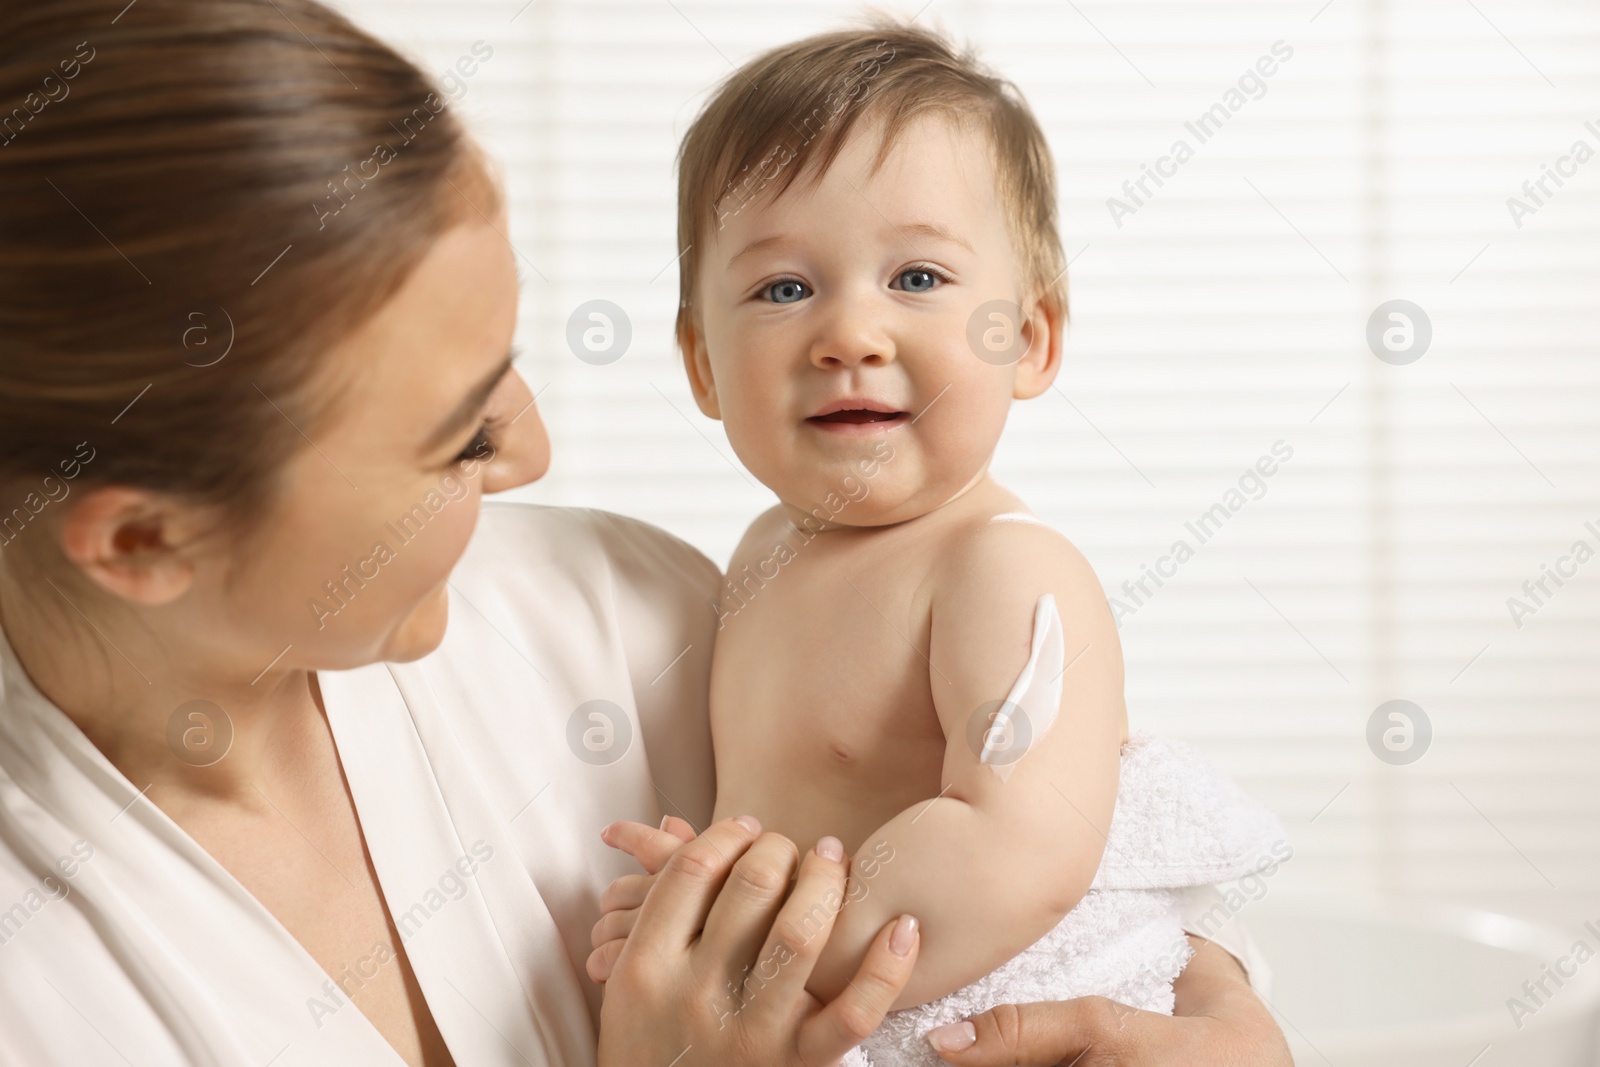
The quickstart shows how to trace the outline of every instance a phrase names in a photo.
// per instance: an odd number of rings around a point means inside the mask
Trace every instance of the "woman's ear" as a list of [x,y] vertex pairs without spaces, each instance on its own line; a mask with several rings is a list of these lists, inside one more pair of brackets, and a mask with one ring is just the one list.
[[58,537],[65,557],[98,585],[126,600],[148,606],[167,604],[181,597],[193,583],[194,565],[183,547],[190,524],[188,510],[168,497],[141,489],[118,486],[106,486],[87,490],[69,506],[60,524]]
[[1047,298],[1035,299],[1027,314],[1024,328],[1027,332],[1028,348],[1016,365],[1014,392],[1014,399],[1030,399],[1041,394],[1052,385],[1060,369],[1065,319],[1064,310],[1059,301]]
[[690,386],[698,407],[708,417],[721,420],[720,409],[708,354],[696,315],[692,313],[685,317],[679,331],[678,340]]

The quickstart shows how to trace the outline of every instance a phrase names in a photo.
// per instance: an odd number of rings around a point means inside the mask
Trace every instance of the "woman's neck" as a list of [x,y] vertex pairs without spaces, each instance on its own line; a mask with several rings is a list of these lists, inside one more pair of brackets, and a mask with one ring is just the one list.
[[64,713],[136,788],[164,797],[163,806],[191,798],[259,803],[260,792],[296,774],[296,753],[309,738],[327,735],[314,675],[304,670],[260,665],[252,676],[241,657],[163,630],[161,621],[141,616],[136,609],[114,610],[91,590],[68,590],[59,582],[23,579],[0,559],[0,627],[33,685]]

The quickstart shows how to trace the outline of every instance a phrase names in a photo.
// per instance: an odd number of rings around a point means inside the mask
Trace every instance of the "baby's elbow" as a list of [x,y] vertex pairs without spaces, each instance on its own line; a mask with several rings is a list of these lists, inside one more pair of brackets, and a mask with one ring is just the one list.
[[1049,865],[1037,874],[1040,891],[1038,901],[1038,917],[1040,926],[1047,930],[1055,926],[1083,900],[1092,883],[1094,871],[1079,864],[1060,864],[1053,867]]

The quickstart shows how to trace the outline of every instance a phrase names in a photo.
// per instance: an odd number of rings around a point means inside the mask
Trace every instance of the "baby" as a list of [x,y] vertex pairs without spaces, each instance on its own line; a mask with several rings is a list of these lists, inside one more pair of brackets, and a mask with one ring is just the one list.
[[928,31],[888,26],[811,37],[757,58],[728,80],[688,132],[680,154],[681,351],[700,410],[724,422],[732,448],[781,503],[755,520],[734,553],[718,612],[710,707],[718,785],[716,818],[747,814],[802,845],[834,835],[853,859],[848,893],[808,987],[825,1000],[841,992],[878,930],[902,912],[921,921],[922,951],[898,1009],[854,1058],[871,1063],[939,1063],[921,1037],[930,1029],[1005,1001],[1101,994],[1170,1013],[1172,980],[1188,957],[1174,890],[1244,874],[1238,860],[1268,824],[1183,751],[1128,735],[1119,637],[1101,585],[1084,556],[988,474],[1011,401],[1045,393],[1059,373],[1066,307],[1052,159],[1039,127],[1017,92]]

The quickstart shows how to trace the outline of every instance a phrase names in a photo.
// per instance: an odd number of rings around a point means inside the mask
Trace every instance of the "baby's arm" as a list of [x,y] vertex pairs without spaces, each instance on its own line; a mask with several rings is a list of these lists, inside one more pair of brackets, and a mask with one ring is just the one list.
[[[874,935],[892,918],[906,912],[921,921],[923,936],[918,965],[896,1008],[942,997],[984,975],[1043,936],[1084,896],[1099,865],[1115,799],[1125,723],[1121,650],[1102,588],[1088,563],[1061,535],[1038,525],[1007,522],[989,524],[941,562],[932,587],[929,668],[935,707],[947,740],[939,798],[918,803],[890,820],[858,848],[844,907],[807,987],[826,1002],[838,994],[863,958]],[[1064,629],[1063,699],[1055,722],[1002,777],[969,744],[970,723],[986,703],[992,708],[1006,697],[1028,658],[1037,600],[1044,593],[1054,594]],[[862,862],[892,854],[889,862]]]

